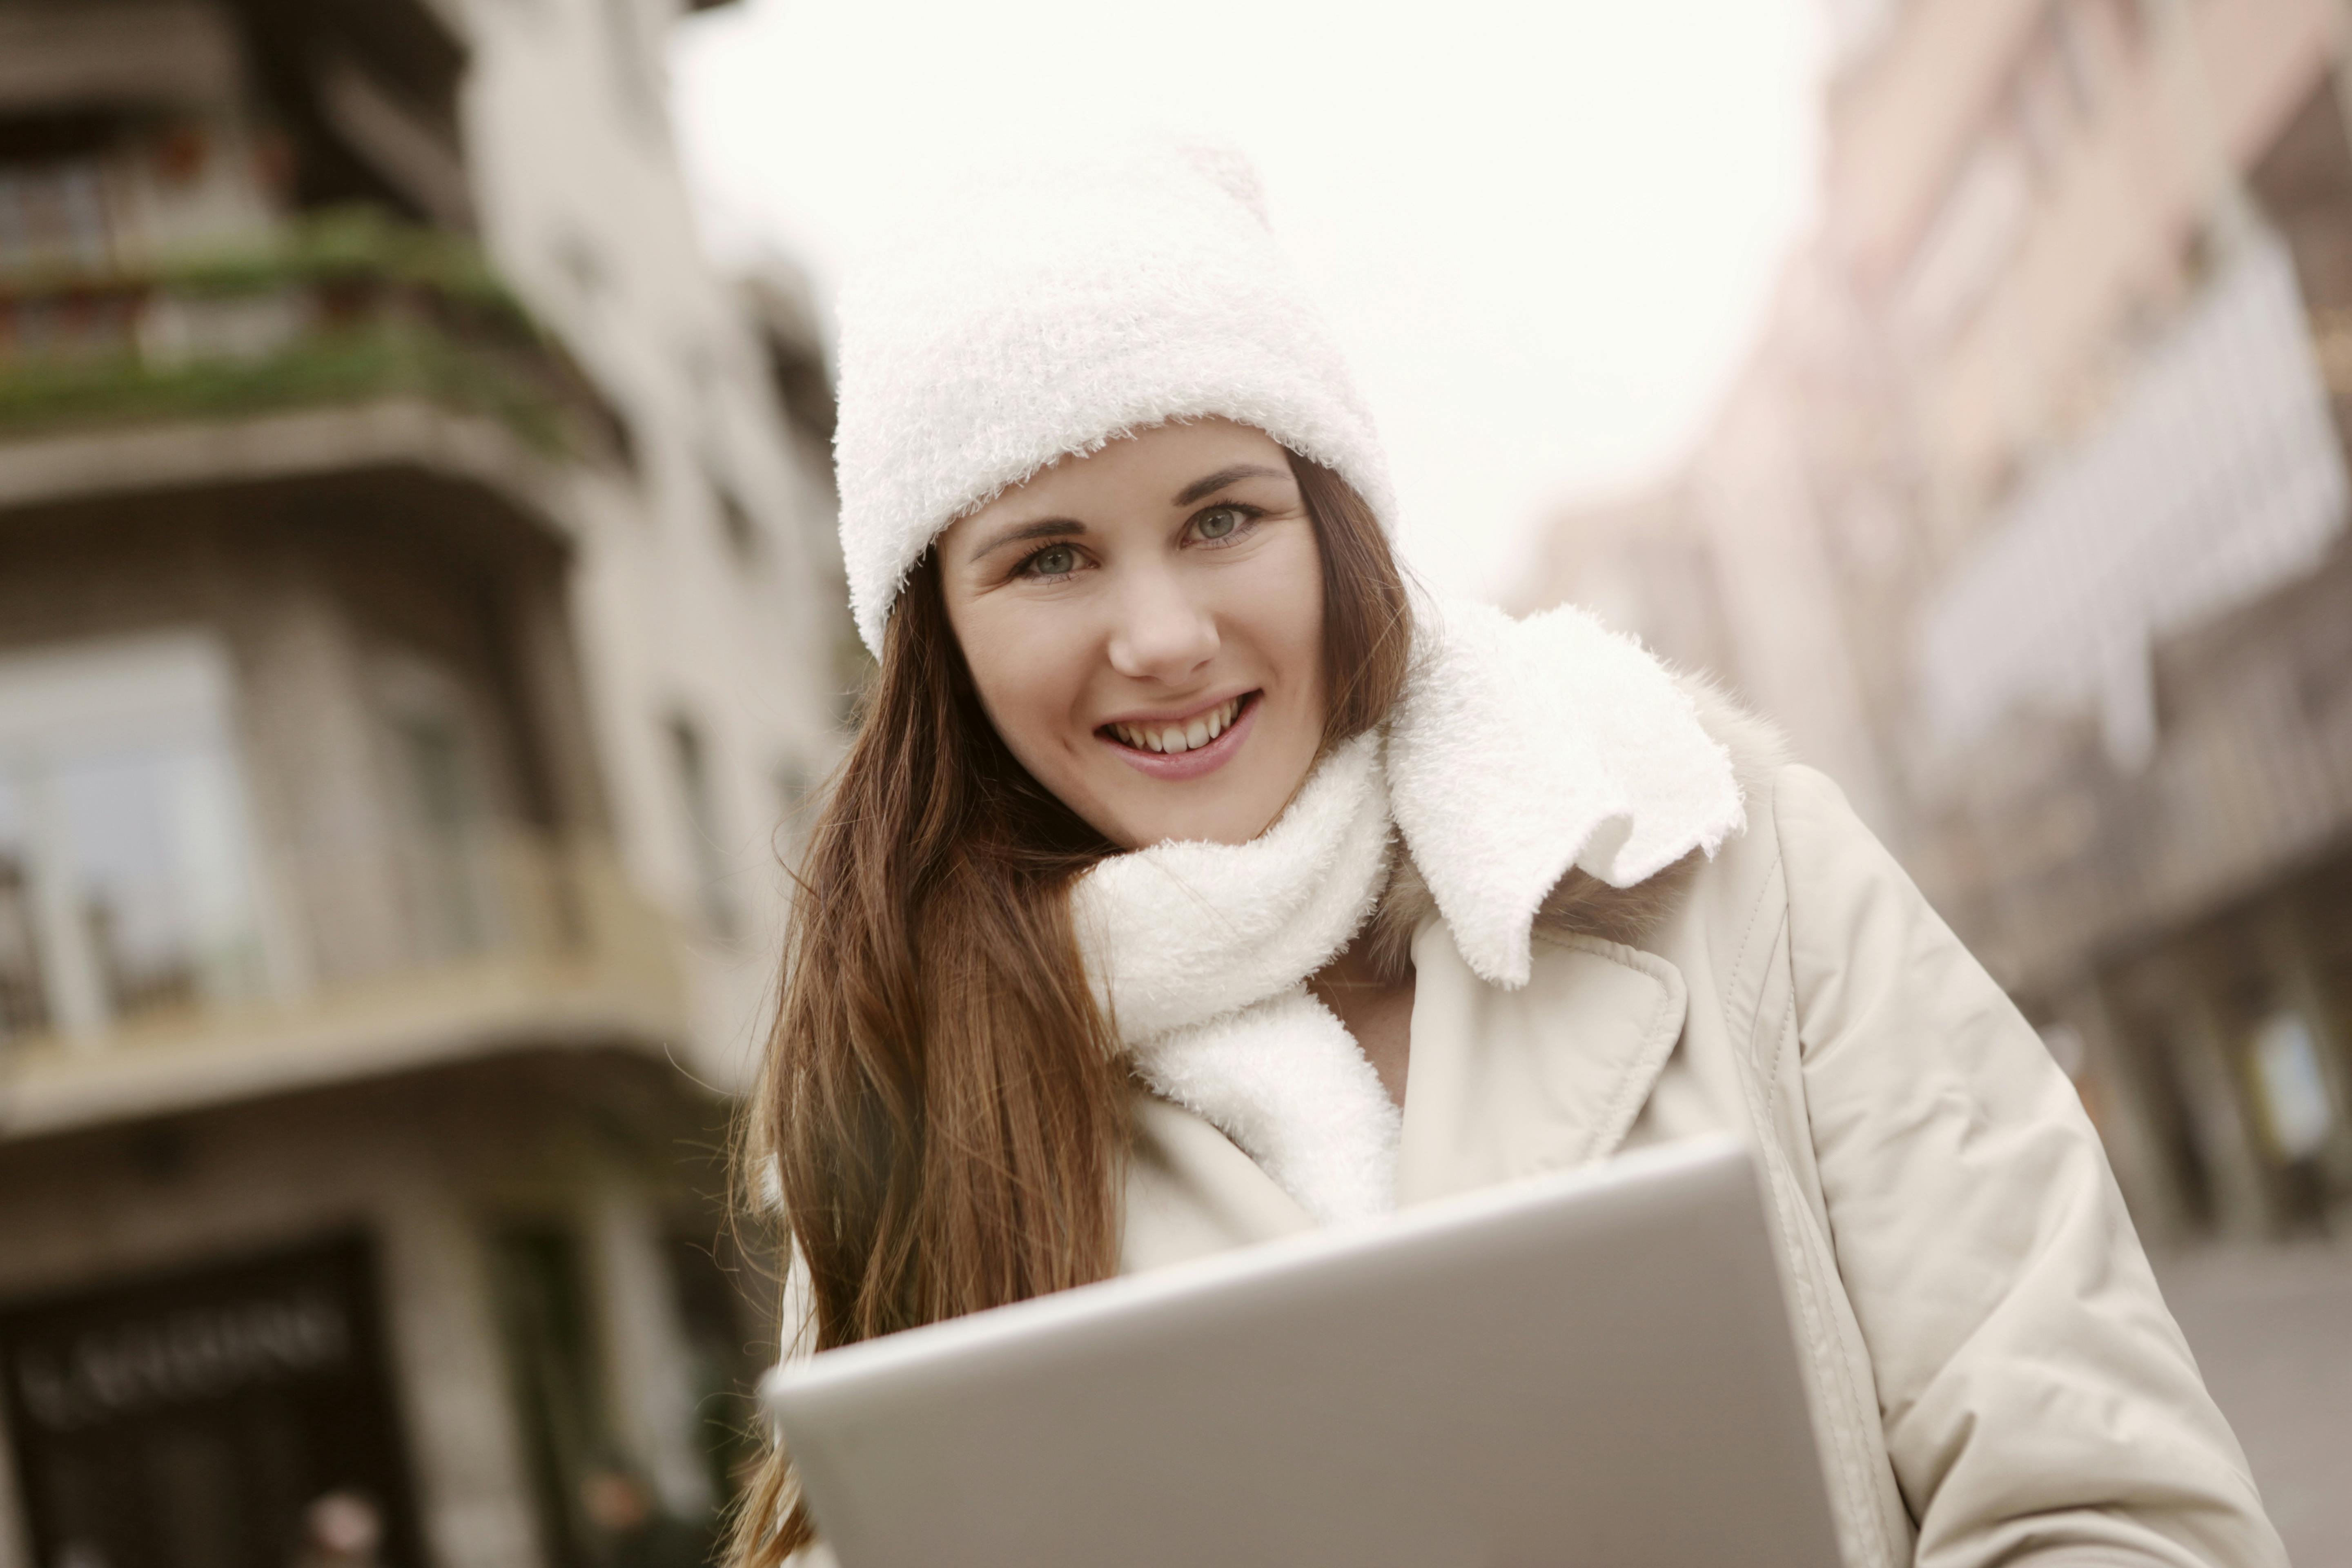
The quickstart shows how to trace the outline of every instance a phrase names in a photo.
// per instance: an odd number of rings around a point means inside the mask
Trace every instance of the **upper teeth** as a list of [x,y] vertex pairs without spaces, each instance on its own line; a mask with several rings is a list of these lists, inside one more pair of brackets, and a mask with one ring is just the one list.
[[1236,698],[1204,714],[1196,716],[1181,724],[1159,725],[1114,723],[1108,726],[1119,741],[1132,747],[1165,753],[1180,753],[1203,746],[1222,733],[1234,721],[1244,699]]

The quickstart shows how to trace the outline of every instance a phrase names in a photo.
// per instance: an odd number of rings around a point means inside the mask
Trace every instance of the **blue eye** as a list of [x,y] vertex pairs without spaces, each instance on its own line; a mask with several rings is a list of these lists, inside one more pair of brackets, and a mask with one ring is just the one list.
[[1067,544],[1052,544],[1024,559],[1021,569],[1025,574],[1045,577],[1066,575],[1075,571],[1078,563],[1075,549]]
[[1193,526],[1196,536],[1203,541],[1214,542],[1232,537],[1253,515],[1245,509],[1234,506],[1221,506],[1205,510],[1195,519]]

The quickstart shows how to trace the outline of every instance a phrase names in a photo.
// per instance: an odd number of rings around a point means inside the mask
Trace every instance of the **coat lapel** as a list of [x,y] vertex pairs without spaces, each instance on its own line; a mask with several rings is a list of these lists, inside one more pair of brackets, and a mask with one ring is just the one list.
[[1315,1228],[1315,1222],[1303,1206],[1218,1129],[1198,1114],[1139,1088],[1134,1100],[1134,1132],[1125,1184],[1120,1272],[1132,1273]]
[[1673,965],[1652,954],[1596,938],[1538,939],[1529,984],[1511,991],[1487,984],[1468,968],[1443,921],[1431,921],[1415,938],[1416,991],[1398,1186],[1401,1205],[1606,1157],[1622,1143],[1681,1034],[1686,1002],[1683,980]]

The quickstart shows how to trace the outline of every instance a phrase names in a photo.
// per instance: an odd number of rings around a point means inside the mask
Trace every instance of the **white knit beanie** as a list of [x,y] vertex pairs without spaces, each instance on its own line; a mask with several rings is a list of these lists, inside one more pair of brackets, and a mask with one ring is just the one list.
[[1348,480],[1393,535],[1394,500],[1371,418],[1353,387],[1336,343],[1268,227],[1256,175],[1240,153],[1160,142],[1129,144],[1086,161],[1035,164],[971,184],[926,212],[920,228],[865,263],[840,297],[840,412],[835,447],[841,499],[840,529],[853,614],[865,644],[879,658],[887,618],[909,573],[942,529],[1057,459],[1167,422],[1217,416],[1252,426]]

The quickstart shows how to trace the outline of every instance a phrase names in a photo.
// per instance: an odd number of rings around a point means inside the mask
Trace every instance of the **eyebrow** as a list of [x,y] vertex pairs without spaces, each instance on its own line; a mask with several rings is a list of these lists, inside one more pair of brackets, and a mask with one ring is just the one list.
[[1064,518],[1044,520],[1024,524],[992,537],[971,553],[967,562],[975,563],[1009,545],[1035,540],[1079,535],[1087,531],[1084,524],[1075,520]]
[[1264,465],[1240,464],[1226,468],[1192,482],[1175,495],[1171,504],[1177,506],[1188,505],[1244,479],[1282,477],[1280,470]]
[[[1060,518],[1032,521],[993,536],[971,552],[967,560],[975,563],[1011,544],[1085,534],[1087,526],[1075,519]],[[1188,484],[1172,498],[1171,505],[1186,506],[1247,478],[1283,478],[1283,471],[1265,465],[1245,463],[1230,466]]]

